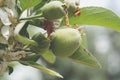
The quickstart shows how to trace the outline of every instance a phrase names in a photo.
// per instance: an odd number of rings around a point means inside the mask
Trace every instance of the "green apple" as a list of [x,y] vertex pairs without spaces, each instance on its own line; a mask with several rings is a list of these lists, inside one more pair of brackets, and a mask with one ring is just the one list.
[[77,7],[75,3],[76,2],[70,2],[69,4],[68,11],[69,15],[74,15],[74,11],[75,12]]
[[81,36],[79,32],[79,31],[73,28],[60,28],[62,29],[57,29],[56,31],[51,34],[51,48],[53,52],[56,56],[63,57],[67,57],[73,54],[79,47],[81,43],[82,39],[81,40]]
[[58,1],[52,1],[47,4],[43,6],[41,10],[43,14],[42,14],[46,19],[51,20],[59,19],[63,17],[63,15],[64,17],[66,13],[63,6],[64,4],[62,2]]

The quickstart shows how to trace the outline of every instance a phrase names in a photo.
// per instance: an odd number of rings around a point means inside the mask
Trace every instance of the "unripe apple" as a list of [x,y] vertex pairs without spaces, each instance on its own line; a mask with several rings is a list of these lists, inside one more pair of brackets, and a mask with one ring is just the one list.
[[58,1],[52,1],[48,3],[49,4],[44,5],[42,9],[41,9],[44,17],[49,20],[53,20],[63,18],[61,17],[65,16],[66,13],[63,6],[64,4],[62,2]]
[[79,47],[81,43],[81,39],[82,41],[81,36],[78,30],[71,28],[61,28],[63,29],[58,29],[53,33],[51,35],[51,48],[53,52],[56,56],[63,57],[67,57],[73,54]]
[[76,6],[75,2],[70,2],[69,4],[68,11],[69,15],[73,15],[76,10],[77,6]]
[[50,44],[50,40],[47,38],[41,33],[36,33],[32,38],[32,40],[36,41],[38,44],[38,46],[31,46],[31,50],[36,53],[43,53],[49,49]]

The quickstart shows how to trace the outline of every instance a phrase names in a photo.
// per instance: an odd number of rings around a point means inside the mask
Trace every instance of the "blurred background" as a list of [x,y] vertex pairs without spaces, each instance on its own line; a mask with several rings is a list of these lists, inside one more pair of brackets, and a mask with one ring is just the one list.
[[[117,32],[110,29],[105,28],[101,26],[88,26],[84,25],[85,31],[86,32],[88,48],[93,55],[97,58],[100,63],[101,63],[102,67],[101,69],[97,69],[72,62],[69,60],[61,58],[57,58],[57,62],[56,60],[55,64],[49,64],[41,60],[39,60],[40,62],[51,69],[52,69],[58,72],[62,75],[63,75],[64,79],[62,79],[48,75],[39,71],[39,70],[26,66],[19,65],[21,64],[15,66],[15,71],[8,77],[6,77],[3,80],[120,80],[120,41],[120,33]],[[80,7],[93,6],[99,6],[107,8],[111,10],[117,14],[119,17],[120,15],[120,0],[80,0]],[[3,79],[0,79],[1,80]]]

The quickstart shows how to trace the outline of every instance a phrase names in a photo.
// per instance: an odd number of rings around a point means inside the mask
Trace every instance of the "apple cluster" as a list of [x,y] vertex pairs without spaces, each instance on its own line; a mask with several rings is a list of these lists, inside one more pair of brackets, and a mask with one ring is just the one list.
[[[35,34],[32,39],[36,41],[38,44],[38,46],[36,47],[31,47],[31,48],[34,52],[39,51],[40,53],[42,49],[42,52],[48,49],[51,49],[53,53],[57,56],[62,57],[67,57],[72,55],[79,47],[82,41],[81,35],[79,31],[80,30],[78,30],[74,28],[71,27],[73,26],[63,26],[65,27],[61,27],[53,30],[55,31],[51,32],[49,40],[42,35],[44,34],[39,33]],[[59,19],[65,16],[67,11],[70,13],[73,13],[74,12],[76,7],[75,4],[71,3],[70,3],[68,7],[65,6],[65,4],[59,1],[52,1],[48,3],[43,6],[41,10],[42,12],[42,14],[45,18],[46,19],[50,21],[52,21],[58,19]]]

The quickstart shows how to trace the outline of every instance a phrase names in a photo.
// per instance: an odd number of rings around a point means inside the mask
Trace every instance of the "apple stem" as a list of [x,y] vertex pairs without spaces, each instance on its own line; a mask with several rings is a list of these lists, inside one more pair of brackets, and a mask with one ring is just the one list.
[[69,26],[70,25],[69,21],[68,12],[66,12],[65,18],[66,26]]
[[44,16],[42,14],[38,14],[38,15],[31,16],[24,18],[19,19],[22,20],[28,20],[38,18],[40,18]]
[[[70,27],[69,26],[70,24],[69,21],[68,12],[66,8],[65,10],[66,10],[65,20],[66,26]],[[64,0],[65,6],[68,8],[69,5],[67,0]]]

